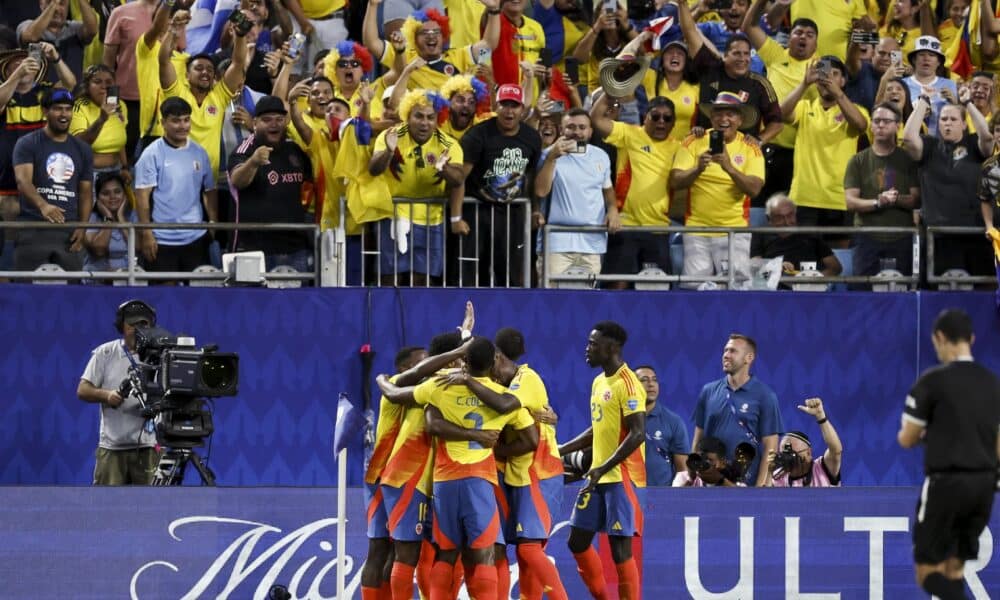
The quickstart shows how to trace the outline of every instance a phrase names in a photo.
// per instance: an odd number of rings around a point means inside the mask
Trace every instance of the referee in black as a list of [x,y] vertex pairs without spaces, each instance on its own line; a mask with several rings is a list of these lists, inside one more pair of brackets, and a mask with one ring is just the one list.
[[960,309],[946,309],[938,316],[933,326],[932,341],[941,364],[924,372],[913,386],[907,398],[897,439],[902,448],[912,448],[921,441],[925,441],[925,478],[918,503],[916,521],[913,530],[914,557],[917,583],[927,592],[944,600],[965,599],[963,575],[964,562],[978,557],[980,535],[989,520],[996,488],[1000,450],[1000,379],[985,367],[973,361],[971,349],[974,339],[971,318]]

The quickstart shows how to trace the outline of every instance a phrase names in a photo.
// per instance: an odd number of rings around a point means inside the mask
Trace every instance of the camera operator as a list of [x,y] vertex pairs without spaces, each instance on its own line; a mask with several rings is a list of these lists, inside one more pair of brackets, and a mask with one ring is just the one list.
[[710,487],[714,486],[729,487],[747,487],[738,477],[733,477],[732,468],[727,459],[727,449],[724,443],[720,439],[713,437],[705,437],[699,440],[697,447],[698,452],[689,454],[687,460],[687,470],[678,472],[673,481],[672,487]]
[[821,398],[808,398],[798,409],[814,417],[819,425],[822,436],[827,448],[821,457],[813,459],[811,442],[806,434],[798,431],[787,432],[780,444],[780,453],[772,451],[768,453],[767,466],[772,471],[773,487],[839,487],[841,483],[840,475],[843,447],[835,429],[826,417]]
[[139,400],[130,395],[123,398],[119,391],[121,383],[128,378],[129,367],[138,360],[135,348],[135,333],[137,328],[155,326],[156,312],[151,306],[139,300],[130,300],[118,306],[114,325],[123,337],[105,343],[95,348],[78,385],[77,394],[81,400],[101,405],[100,436],[93,481],[94,485],[150,485],[159,460],[159,454],[155,449],[156,440],[154,434],[144,429],[145,418],[140,414]]

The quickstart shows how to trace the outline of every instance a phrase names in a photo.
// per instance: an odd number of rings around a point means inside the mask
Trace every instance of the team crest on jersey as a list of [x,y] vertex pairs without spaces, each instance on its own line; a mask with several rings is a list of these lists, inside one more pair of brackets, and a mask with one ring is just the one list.
[[605,390],[602,395],[602,400],[603,402],[607,402],[611,400],[612,394],[610,390]]
[[218,111],[217,107],[214,105],[210,105],[206,108],[206,112],[211,116],[213,116],[217,115]]
[[267,179],[270,185],[276,185],[279,180],[279,174],[272,170],[267,175]]
[[834,121],[838,123],[840,123],[844,122],[845,118],[846,117],[842,114],[844,113],[839,113],[834,117]]
[[636,399],[628,399],[626,403],[629,409],[633,411],[637,410],[638,406],[638,400]]
[[744,156],[738,154],[733,156],[733,160],[734,164],[738,166],[742,166],[744,164],[745,160]]
[[417,535],[421,535],[423,531],[423,524],[418,522],[415,526],[415,532]]
[[965,157],[968,153],[967,149],[963,146],[959,146],[954,149],[953,154],[953,160],[958,161]]
[[454,75],[455,71],[454,65],[448,64],[444,66],[443,70],[446,75],[450,76]]
[[689,96],[683,96],[682,99],[682,103],[686,105],[690,105],[692,102],[692,98]]
[[740,412],[743,413],[747,413],[749,410],[749,406],[747,403],[743,403],[740,408]]

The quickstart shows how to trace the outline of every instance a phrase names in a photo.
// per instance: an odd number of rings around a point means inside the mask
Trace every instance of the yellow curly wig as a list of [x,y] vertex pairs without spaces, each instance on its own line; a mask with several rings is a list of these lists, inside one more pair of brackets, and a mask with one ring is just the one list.
[[408,91],[400,102],[398,113],[400,118],[403,123],[407,123],[411,112],[416,106],[424,106],[433,108],[433,101],[426,90],[420,89]]
[[471,93],[475,96],[475,91],[472,85],[472,75],[456,75],[449,78],[440,89],[440,94],[445,98],[450,100],[455,93]]

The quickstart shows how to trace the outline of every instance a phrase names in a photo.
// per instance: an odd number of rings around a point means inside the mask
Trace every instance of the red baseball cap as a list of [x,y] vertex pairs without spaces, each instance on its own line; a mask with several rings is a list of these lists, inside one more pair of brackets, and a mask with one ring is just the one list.
[[523,105],[523,92],[521,86],[514,84],[504,84],[499,87],[497,93],[497,103],[504,101],[513,101]]

